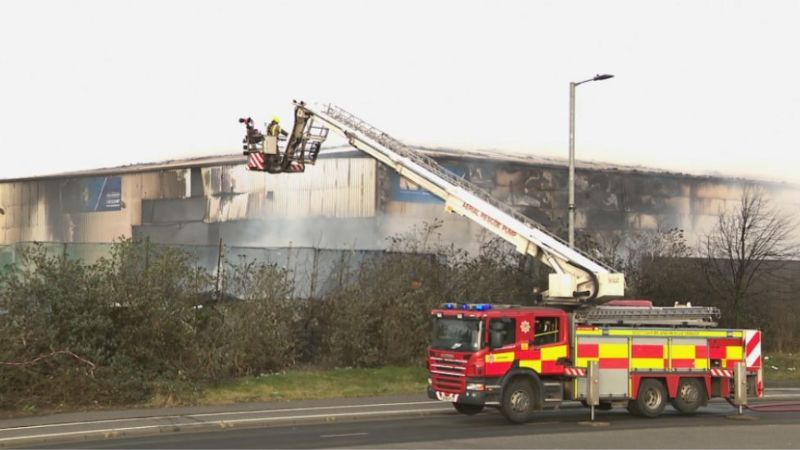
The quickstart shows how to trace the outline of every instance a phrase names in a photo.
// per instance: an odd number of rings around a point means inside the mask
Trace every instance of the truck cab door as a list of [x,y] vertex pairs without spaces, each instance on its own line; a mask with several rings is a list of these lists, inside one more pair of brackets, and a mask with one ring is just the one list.
[[532,328],[533,336],[530,344],[535,352],[538,352],[538,357],[541,369],[540,373],[544,375],[560,375],[564,373],[565,364],[564,362],[568,356],[568,340],[566,322],[566,316],[557,314],[549,315],[543,314],[534,316],[533,330]]
[[491,318],[488,324],[488,341],[489,347],[488,352],[485,357],[485,372],[487,377],[498,377],[502,376],[511,368],[513,363],[516,358],[516,320],[513,318]]

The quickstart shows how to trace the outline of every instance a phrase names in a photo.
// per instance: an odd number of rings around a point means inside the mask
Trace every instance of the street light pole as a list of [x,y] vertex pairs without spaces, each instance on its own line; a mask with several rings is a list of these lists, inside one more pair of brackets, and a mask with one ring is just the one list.
[[592,81],[599,81],[608,79],[614,76],[609,74],[599,74],[592,78],[578,82],[570,82],[570,96],[569,119],[569,155],[568,178],[568,241],[570,248],[574,248],[575,209],[574,175],[575,167],[575,151],[574,147],[575,125],[575,88],[581,84]]
[[575,211],[574,174],[575,158],[574,149],[575,115],[574,111],[575,107],[575,89],[578,84],[574,82],[570,82],[570,98],[569,121],[569,153],[568,176],[568,240],[570,248],[574,248],[574,231]]

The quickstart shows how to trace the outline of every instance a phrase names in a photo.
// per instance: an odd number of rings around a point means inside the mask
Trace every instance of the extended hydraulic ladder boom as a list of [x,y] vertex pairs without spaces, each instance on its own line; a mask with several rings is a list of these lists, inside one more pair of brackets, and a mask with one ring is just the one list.
[[[576,305],[598,299],[621,297],[624,293],[624,276],[603,263],[576,249],[571,249],[566,242],[548,231],[544,227],[497,200],[480,188],[442,168],[435,160],[409,147],[339,107],[328,105],[316,110],[312,109],[303,102],[295,102],[296,111],[295,116],[308,119],[310,127],[313,119],[317,119],[348,139],[350,144],[392,168],[397,172],[445,201],[446,209],[466,217],[513,244],[519,252],[530,255],[553,269],[555,273],[549,275],[549,289],[544,294],[545,302],[557,304]],[[303,145],[302,139],[297,139],[294,144],[290,141],[286,150],[289,154],[292,145]]]

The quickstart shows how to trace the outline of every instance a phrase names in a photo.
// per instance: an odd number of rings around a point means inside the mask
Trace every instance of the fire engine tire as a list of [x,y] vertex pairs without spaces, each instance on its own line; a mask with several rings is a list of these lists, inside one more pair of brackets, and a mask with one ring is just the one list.
[[668,399],[667,392],[664,385],[661,381],[654,379],[643,379],[639,388],[638,396],[634,403],[632,414],[639,415],[650,418],[658,417],[663,411],[666,406]]
[[485,405],[478,405],[458,403],[452,403],[457,412],[466,415],[474,415],[479,413],[483,411]]
[[639,411],[636,400],[630,400],[628,403],[627,409],[630,414],[634,416],[642,416],[642,415],[641,411]]
[[672,404],[675,409],[684,414],[693,414],[703,403],[705,396],[705,389],[698,379],[694,378],[684,378],[680,380],[676,396],[672,401]]
[[507,420],[515,424],[521,424],[527,421],[534,407],[535,402],[533,389],[530,382],[526,379],[522,378],[518,378],[511,381],[504,389],[502,403],[500,410]]

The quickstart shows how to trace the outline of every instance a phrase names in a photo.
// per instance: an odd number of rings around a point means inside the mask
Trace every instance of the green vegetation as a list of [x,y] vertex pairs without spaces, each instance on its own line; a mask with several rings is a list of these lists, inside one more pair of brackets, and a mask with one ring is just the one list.
[[[369,259],[354,273],[350,273],[323,298],[301,299],[292,296],[292,274],[279,267],[242,258],[226,262],[220,280],[182,251],[141,241],[124,240],[114,244],[110,255],[90,265],[37,245],[20,253],[19,263],[0,272],[0,406],[1,411],[31,411],[140,405],[190,404],[269,399],[312,398],[422,392],[425,386],[422,369],[394,369],[390,367],[423,367],[430,331],[430,310],[445,301],[474,301],[530,304],[537,275],[529,261],[514,254],[513,249],[489,241],[480,254],[472,258],[460,250],[439,244],[438,222],[392,240],[392,250]],[[300,368],[313,368],[286,376],[267,375]]]
[[781,354],[774,354],[766,355],[763,359],[763,372],[765,381],[768,386],[770,381],[784,381],[791,380],[800,381],[800,354],[785,353]]
[[255,401],[298,400],[353,397],[421,393],[425,392],[427,373],[424,367],[384,367],[382,368],[348,368],[323,371],[317,370],[300,371],[296,370],[239,379],[211,386],[203,390],[196,401],[201,404],[224,404]]

